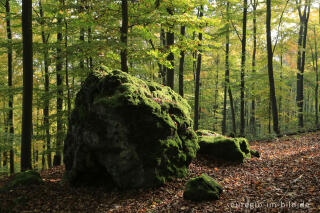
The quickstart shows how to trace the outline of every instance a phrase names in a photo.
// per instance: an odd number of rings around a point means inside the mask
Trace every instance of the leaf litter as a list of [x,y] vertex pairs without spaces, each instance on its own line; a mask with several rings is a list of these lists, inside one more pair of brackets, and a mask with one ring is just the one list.
[[[320,132],[315,132],[298,136],[284,137],[273,141],[251,142],[251,148],[261,152],[261,157],[249,159],[245,163],[238,165],[200,156],[190,164],[188,177],[171,181],[156,189],[148,189],[132,190],[124,192],[107,192],[100,188],[74,188],[62,183],[64,167],[60,166],[40,172],[45,183],[32,186],[22,186],[12,190],[0,193],[0,212],[131,212],[252,212],[320,212]],[[183,191],[185,184],[188,179],[202,174],[206,173],[215,179],[223,185],[224,191],[218,201],[194,202],[183,200]],[[10,178],[6,177],[0,179],[0,186],[4,185]]]

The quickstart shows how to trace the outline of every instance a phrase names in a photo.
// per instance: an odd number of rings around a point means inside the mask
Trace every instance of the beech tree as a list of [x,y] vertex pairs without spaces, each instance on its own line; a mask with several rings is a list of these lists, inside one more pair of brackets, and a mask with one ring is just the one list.
[[22,3],[22,25],[23,47],[23,92],[22,115],[22,126],[21,149],[21,172],[32,168],[31,161],[31,151],[32,129],[32,116],[33,82],[33,58],[32,19],[32,0],[24,0]]

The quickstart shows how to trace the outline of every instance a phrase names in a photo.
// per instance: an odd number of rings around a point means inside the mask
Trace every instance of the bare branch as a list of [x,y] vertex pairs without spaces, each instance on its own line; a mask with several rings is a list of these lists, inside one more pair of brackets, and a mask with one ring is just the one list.
[[240,41],[242,42],[242,39],[240,35],[233,22],[231,21],[233,20],[228,20],[230,21],[232,26],[236,33]]
[[274,54],[279,38],[279,36],[280,32],[279,34],[281,23],[282,23],[282,19],[285,11],[289,2],[289,0],[287,0],[284,10],[282,12],[279,22],[277,30],[277,35],[276,40],[272,53]]

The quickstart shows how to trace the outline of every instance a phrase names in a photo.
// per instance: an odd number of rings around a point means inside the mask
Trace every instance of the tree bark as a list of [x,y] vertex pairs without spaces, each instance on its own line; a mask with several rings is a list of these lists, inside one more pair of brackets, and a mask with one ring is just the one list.
[[[184,70],[184,66],[185,52],[186,51],[182,50],[180,52],[180,56],[179,73],[179,93],[183,98],[184,94],[183,77]],[[182,37],[186,36],[185,35],[185,26],[181,26],[181,32],[180,32]]]
[[318,58],[317,41],[317,36],[316,29],[315,25],[313,29],[314,37],[314,41],[315,49],[313,53],[313,49],[311,44],[310,44],[312,56],[312,60],[313,68],[315,72],[316,81],[315,84],[315,125],[317,129],[319,127],[318,108],[318,92],[319,84],[318,86],[319,81],[318,64]]
[[278,135],[280,134],[279,124],[278,123],[278,115],[276,98],[275,91],[274,79],[273,68],[273,52],[272,48],[271,31],[271,0],[267,0],[267,6],[266,25],[267,44],[268,60],[268,71],[270,95],[270,102],[272,110],[273,122],[273,128],[274,132]]
[[[222,130],[222,134],[225,135],[226,133],[227,128],[226,123],[226,118],[227,112],[226,114],[227,96],[227,92],[229,96],[230,107],[231,109],[232,121],[233,135],[236,135],[236,130],[235,111],[234,106],[232,93],[230,85],[230,71],[229,62],[230,42],[230,29],[229,22],[227,26],[226,39],[226,46],[225,65],[225,77],[224,104],[223,117]],[[230,6],[230,2],[228,0],[227,2],[227,21],[229,21]]]
[[[167,59],[170,62],[171,66],[172,67],[167,67],[167,86],[169,86],[173,91],[174,89],[174,55],[172,51],[171,52],[171,48],[174,44],[174,34],[173,30],[174,26],[170,26],[166,36],[167,40],[167,48],[169,52],[169,56],[168,54]],[[173,9],[171,8],[167,8],[167,11],[171,17],[173,14]]]
[[[257,38],[256,33],[257,33],[256,14],[257,4],[258,4],[257,0],[253,0],[252,4],[253,8],[253,45],[252,64],[252,73],[255,74],[256,72],[256,58],[257,42]],[[250,124],[253,135],[257,134],[256,133],[255,122],[255,107],[256,109],[255,102],[255,96],[253,92],[253,95],[251,105],[251,113]],[[253,87],[252,89],[254,92],[255,88],[255,83],[253,83]]]
[[213,113],[213,131],[217,131],[216,125],[217,121],[216,123],[217,117],[217,112],[219,107],[218,104],[218,94],[219,90],[218,92],[219,80],[219,72],[220,58],[218,53],[217,56],[217,57],[215,61],[216,63],[216,70],[215,87],[214,96]]
[[244,137],[245,135],[245,104],[244,100],[245,96],[245,76],[246,56],[246,38],[247,18],[247,0],[244,0],[243,7],[243,20],[242,43],[241,63],[241,79],[240,98],[240,136]]
[[[198,130],[199,124],[199,100],[200,82],[200,75],[201,69],[202,55],[201,44],[202,38],[202,34],[200,31],[199,36],[199,48],[197,61],[197,65],[195,83],[195,103],[194,108],[195,106],[194,113],[194,130]],[[200,18],[203,17],[203,6],[201,6],[199,16]]]
[[10,174],[14,174],[14,154],[13,147],[14,135],[13,114],[13,101],[12,84],[13,71],[12,60],[12,37],[11,24],[11,20],[10,1],[6,0],[6,5],[5,3],[6,11],[6,21],[7,29],[8,49],[8,84],[9,92],[8,109],[9,107],[8,114],[8,123],[9,134],[10,154]]
[[[161,29],[160,34],[160,42],[163,48],[166,47],[166,34],[164,30],[165,29]],[[166,73],[167,71],[166,66],[162,65],[161,76],[162,80],[162,84],[165,85],[166,85]]]
[[[85,38],[84,31],[85,31],[83,27],[81,25],[80,30],[80,34],[79,38],[82,46],[84,44]],[[84,70],[84,66],[85,67],[84,63],[84,59],[83,52],[81,52],[80,55],[80,60],[79,64],[80,66],[80,70],[83,74]],[[79,13],[81,14],[84,10],[84,0],[81,0],[80,2]],[[82,50],[82,48],[79,49]],[[60,1],[62,0],[57,0]]]
[[[54,166],[62,165],[61,164],[61,153],[63,141],[63,123],[62,119],[63,97],[63,76],[62,71],[63,63],[62,52],[62,48],[61,48],[63,40],[62,29],[62,16],[59,12],[58,14],[57,21],[58,30],[57,35],[57,47],[56,52],[57,50],[56,67],[56,73],[57,95],[57,103],[56,107],[57,111],[57,124],[56,145],[56,153],[54,157],[53,167]],[[59,0],[59,5],[61,6],[63,2]]]
[[121,60],[121,70],[128,73],[127,56],[127,44],[128,26],[128,1],[126,0],[122,0],[122,5],[121,3],[122,11],[122,17],[121,36],[121,54],[120,52]]
[[32,130],[32,114],[33,76],[33,59],[32,26],[32,0],[23,0],[22,3],[22,25],[23,47],[23,95],[22,118],[22,125],[21,148],[21,171],[32,169],[31,160],[31,152]]
[[304,110],[304,88],[303,84],[305,61],[305,52],[307,37],[308,23],[310,11],[310,2],[309,0],[305,0],[304,11],[302,15],[302,13],[300,3],[302,3],[297,0],[296,0],[297,4],[297,8],[299,13],[300,23],[299,35],[298,44],[298,48],[297,67],[299,72],[297,74],[297,96],[298,118],[298,124],[299,128],[303,128],[304,126],[304,118],[303,114]]
[[50,128],[49,115],[50,109],[49,111],[50,99],[50,83],[49,68],[48,49],[47,45],[48,45],[49,34],[45,35],[44,24],[44,16],[42,4],[41,0],[39,2],[39,6],[41,21],[41,29],[42,43],[45,45],[44,50],[44,59],[45,79],[45,94],[44,103],[43,114],[44,120],[43,120],[45,128],[45,137],[47,149],[47,160],[48,168],[52,168],[51,151],[51,141]]

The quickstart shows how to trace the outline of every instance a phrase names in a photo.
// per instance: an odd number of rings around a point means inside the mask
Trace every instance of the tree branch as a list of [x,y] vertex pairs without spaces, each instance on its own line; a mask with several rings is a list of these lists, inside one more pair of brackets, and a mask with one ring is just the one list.
[[287,0],[286,3],[284,10],[282,12],[278,26],[277,31],[277,35],[275,45],[274,45],[272,53],[274,54],[278,41],[279,37],[280,26],[281,26],[283,16],[289,2],[289,0]]
[[242,38],[241,38],[239,33],[234,24],[232,21],[233,20],[228,20],[230,21],[232,26],[236,33],[240,41],[242,42]]

